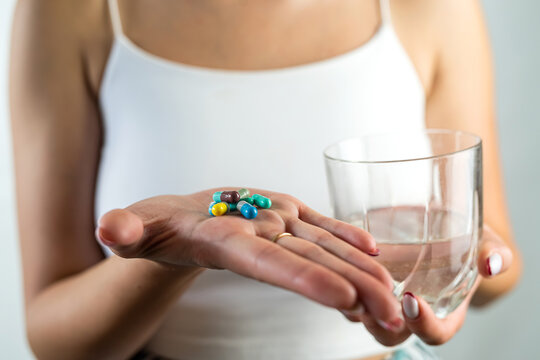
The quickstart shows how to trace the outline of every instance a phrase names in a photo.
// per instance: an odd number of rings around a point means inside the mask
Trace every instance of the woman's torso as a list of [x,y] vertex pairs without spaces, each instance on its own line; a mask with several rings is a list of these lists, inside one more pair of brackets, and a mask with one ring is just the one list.
[[[329,210],[322,156],[323,147],[342,138],[368,133],[424,128],[425,81],[418,77],[415,66],[402,46],[388,18],[379,26],[378,8],[355,8],[351,1],[348,8],[313,9],[312,27],[319,24],[322,29],[305,35],[306,39],[324,38],[330,44],[291,42],[278,43],[287,31],[272,33],[272,8],[256,15],[254,24],[235,28],[238,18],[215,14],[212,18],[226,28],[229,20],[233,29],[227,30],[230,43],[214,44],[217,55],[207,54],[189,42],[197,38],[197,24],[191,27],[192,34],[177,43],[170,39],[157,42],[154,52],[134,44],[130,35],[130,17],[144,14],[151,19],[164,11],[134,6],[118,13],[112,0],[115,35],[99,87],[99,97],[103,115],[104,141],[96,195],[96,217],[112,208],[123,207],[143,198],[166,193],[190,193],[206,188],[226,185],[258,187],[290,193],[321,212],[329,214]],[[337,358],[358,357],[384,351],[359,324],[348,323],[337,311],[322,307],[296,295],[225,271],[205,271],[181,298],[148,345],[150,350],[168,357],[209,359],[276,358]],[[327,37],[331,22],[321,23],[317,12],[332,12],[349,24],[333,31],[344,33],[349,40]],[[354,28],[354,11],[372,11],[373,26]],[[212,24],[201,37],[210,39],[217,34]],[[294,35],[295,23],[303,19],[292,17],[287,23]],[[244,71],[219,70],[206,68],[234,68],[237,62]],[[198,24],[206,17],[193,15],[188,21]],[[179,33],[164,20],[165,33]],[[199,15],[212,12],[208,9],[190,9]],[[266,50],[276,66],[265,63]],[[152,35],[145,33],[139,43],[144,44]],[[296,31],[310,29],[310,21]],[[258,34],[257,23],[267,31]],[[167,43],[173,50],[161,52]],[[194,64],[197,55],[203,61]]]

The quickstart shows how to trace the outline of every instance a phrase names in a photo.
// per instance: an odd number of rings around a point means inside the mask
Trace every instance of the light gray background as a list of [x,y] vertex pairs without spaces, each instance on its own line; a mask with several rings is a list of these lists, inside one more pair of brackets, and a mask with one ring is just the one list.
[[[524,277],[518,289],[509,296],[485,310],[470,312],[465,326],[451,341],[438,349],[445,359],[534,359],[538,353],[540,314],[540,287],[534,276],[540,273],[540,238],[534,225],[540,222],[540,141],[540,40],[540,2],[533,0],[485,0],[484,5],[494,51],[496,67],[499,128],[508,200],[516,238],[523,252],[525,263]],[[20,264],[16,235],[10,135],[7,108],[7,57],[9,45],[9,31],[14,0],[0,0],[0,243],[0,343],[1,359],[32,359],[24,337]]]

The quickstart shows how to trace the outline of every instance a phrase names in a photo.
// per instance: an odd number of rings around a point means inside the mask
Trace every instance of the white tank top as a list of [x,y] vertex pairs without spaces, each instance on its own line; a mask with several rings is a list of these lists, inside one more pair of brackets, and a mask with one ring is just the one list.
[[[105,134],[96,195],[96,219],[110,209],[124,207],[142,199],[161,194],[187,194],[213,187],[234,186],[262,188],[292,194],[322,213],[330,214],[330,210],[322,152],[326,146],[341,139],[368,133],[421,129],[425,127],[424,117],[425,97],[421,83],[391,24],[388,0],[381,0],[382,24],[374,36],[361,47],[327,60],[277,70],[237,71],[212,69],[176,63],[151,54],[137,46],[123,33],[116,0],[109,0],[115,40],[105,70],[100,96]],[[374,340],[362,324],[349,322],[336,310],[327,308],[293,293],[240,276],[225,270],[206,270],[194,283],[171,310],[147,346],[150,351],[172,359],[345,359],[361,357],[389,351]]]

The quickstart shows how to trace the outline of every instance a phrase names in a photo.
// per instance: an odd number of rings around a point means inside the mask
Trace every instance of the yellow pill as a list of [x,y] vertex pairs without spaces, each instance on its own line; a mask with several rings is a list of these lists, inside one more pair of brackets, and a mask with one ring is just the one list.
[[217,203],[212,206],[211,211],[212,215],[217,216],[221,216],[225,214],[229,211],[229,207],[227,203],[223,202],[218,202],[220,203]]

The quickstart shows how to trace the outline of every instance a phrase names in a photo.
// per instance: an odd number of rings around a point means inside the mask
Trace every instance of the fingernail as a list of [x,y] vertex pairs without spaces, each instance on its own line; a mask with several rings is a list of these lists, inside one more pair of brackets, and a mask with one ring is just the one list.
[[365,308],[362,303],[358,303],[353,309],[347,310],[343,310],[342,312],[348,315],[356,316],[361,315],[365,313]]
[[487,260],[487,271],[490,276],[492,276],[497,275],[500,271],[502,267],[502,258],[500,254],[496,253],[495,253],[491,255],[490,255]]
[[415,319],[418,317],[419,313],[419,307],[418,302],[415,297],[411,292],[406,292],[403,297],[402,304],[405,315],[410,319]]
[[398,333],[403,329],[404,323],[402,319],[398,318],[395,319],[389,322],[385,322],[381,320],[377,319],[376,322],[387,331],[391,331],[397,333]]
[[114,245],[114,242],[113,242],[109,240],[104,236],[103,231],[100,227],[97,227],[96,230],[95,234],[98,240],[102,242],[104,245],[109,247]]
[[379,256],[380,254],[380,250],[377,248],[374,249],[367,253],[368,255],[373,256]]

